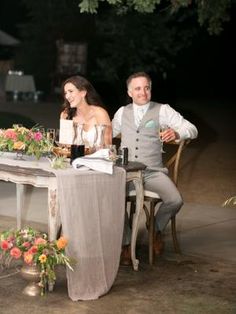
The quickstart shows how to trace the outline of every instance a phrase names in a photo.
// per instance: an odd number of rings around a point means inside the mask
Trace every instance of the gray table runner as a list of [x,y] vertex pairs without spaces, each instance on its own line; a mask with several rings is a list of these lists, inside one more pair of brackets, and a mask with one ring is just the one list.
[[56,172],[58,180],[58,193],[63,234],[69,241],[66,253],[74,258],[79,262],[73,266],[74,271],[67,269],[68,289],[69,296],[73,301],[80,300],[87,300],[96,299],[109,291],[116,277],[119,266],[119,262],[121,250],[124,220],[126,174],[123,169],[115,168],[113,175],[106,174],[93,171],[76,171],[71,169]]

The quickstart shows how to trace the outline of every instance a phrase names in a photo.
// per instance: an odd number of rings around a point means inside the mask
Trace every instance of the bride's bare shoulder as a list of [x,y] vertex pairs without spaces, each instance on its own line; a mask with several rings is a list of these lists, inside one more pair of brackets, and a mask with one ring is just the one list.
[[66,110],[62,111],[60,115],[60,119],[67,119],[68,115],[66,111],[64,111]]

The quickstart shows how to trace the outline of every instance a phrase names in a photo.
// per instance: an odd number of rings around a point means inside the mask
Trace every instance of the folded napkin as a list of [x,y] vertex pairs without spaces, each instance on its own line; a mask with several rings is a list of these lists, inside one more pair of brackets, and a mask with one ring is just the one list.
[[110,174],[114,173],[113,172],[113,163],[109,158],[109,149],[101,149],[90,155],[87,155],[83,157],[76,158],[72,163],[73,168],[81,170],[88,169],[90,169]]

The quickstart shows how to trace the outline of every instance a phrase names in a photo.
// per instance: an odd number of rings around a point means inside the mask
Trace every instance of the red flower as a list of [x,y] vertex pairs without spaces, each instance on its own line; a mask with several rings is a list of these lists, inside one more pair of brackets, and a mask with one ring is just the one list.
[[28,251],[29,254],[33,254],[37,253],[38,249],[37,246],[32,246]]
[[10,254],[13,258],[18,259],[21,257],[22,253],[19,248],[15,247],[13,247],[10,252]]
[[10,247],[10,245],[8,241],[4,240],[1,242],[1,249],[5,251],[7,251]]

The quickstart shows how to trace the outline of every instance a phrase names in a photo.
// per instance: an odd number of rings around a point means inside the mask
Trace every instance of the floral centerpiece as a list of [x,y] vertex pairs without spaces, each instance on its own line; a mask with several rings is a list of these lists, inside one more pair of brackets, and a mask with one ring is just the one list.
[[40,127],[37,125],[30,129],[14,124],[12,128],[4,129],[0,129],[0,151],[6,151],[10,152],[15,151],[23,152],[28,155],[34,155],[38,159],[43,155],[52,151],[53,147],[53,142],[49,139],[47,137]]
[[0,233],[0,262],[3,267],[8,267],[13,259],[17,260],[22,259],[27,265],[38,265],[40,272],[40,280],[39,285],[41,288],[41,296],[45,293],[48,284],[54,284],[56,280],[55,266],[62,264],[68,266],[72,270],[70,258],[65,255],[65,248],[67,244],[67,240],[63,237],[61,237],[57,240],[53,241],[49,241],[45,233],[41,233],[29,227],[18,230],[13,230],[11,229]]

